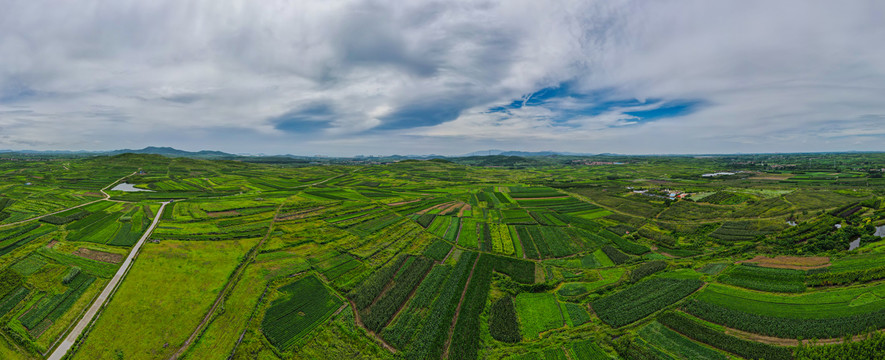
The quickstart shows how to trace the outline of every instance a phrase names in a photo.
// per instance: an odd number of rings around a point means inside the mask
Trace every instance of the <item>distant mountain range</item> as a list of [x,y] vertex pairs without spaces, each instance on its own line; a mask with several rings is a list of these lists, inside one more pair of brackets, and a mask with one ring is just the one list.
[[145,154],[153,154],[171,157],[182,157],[205,158],[221,158],[235,156],[237,155],[227,153],[219,151],[201,150],[202,151],[193,152],[181,150],[170,147],[158,147],[151,146],[138,150],[126,149],[116,150],[105,152],[103,154],[114,155],[126,153]]
[[[233,154],[220,151],[205,150],[197,151],[189,151],[181,150],[170,147],[162,147],[150,146],[142,149],[123,149],[107,151],[61,151],[49,150],[45,151],[29,150],[0,150],[0,153],[12,153],[34,155],[49,155],[62,156],[66,155],[77,156],[114,155],[127,153],[163,155],[169,157],[184,157],[202,159],[230,159],[255,158],[283,158],[307,160],[312,159],[327,159],[336,157],[315,156],[301,156],[288,154],[282,155],[267,155],[263,154],[257,155]],[[595,154],[547,151],[531,152],[519,151],[488,150],[484,151],[477,151],[462,155],[450,156],[433,154],[423,155],[405,155],[371,156],[358,155],[351,157],[337,157],[339,159],[369,160],[378,159],[390,160],[413,159],[455,158],[470,157],[492,156],[521,157],[564,156],[591,156]]]
[[489,150],[484,151],[478,151],[462,155],[461,157],[484,156],[490,156],[494,155],[509,156],[533,157],[544,156],[592,156],[598,154],[580,153],[566,152],[544,151],[533,152],[517,151]]

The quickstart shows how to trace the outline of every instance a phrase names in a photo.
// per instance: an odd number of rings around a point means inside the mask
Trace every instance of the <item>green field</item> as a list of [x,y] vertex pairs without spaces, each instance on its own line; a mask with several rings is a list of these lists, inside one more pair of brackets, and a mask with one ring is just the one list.
[[[590,157],[596,161],[621,165],[580,165],[583,158],[532,157],[532,165],[486,164],[474,159],[379,161],[321,159],[317,165],[205,160],[134,154],[0,162],[0,358],[41,359],[64,337],[113,276],[159,210],[159,202],[172,199],[120,285],[69,356],[75,359],[301,359],[334,358],[562,359],[661,358],[720,359],[732,357],[779,359],[795,352],[812,353],[840,346],[847,351],[874,343],[863,339],[867,331],[885,329],[885,246],[874,230],[885,223],[885,181],[861,171],[824,171],[815,167],[843,163],[854,167],[885,166],[885,156],[871,153],[828,155],[829,163],[808,155],[756,155],[768,163],[797,165],[789,171],[750,166],[747,157]],[[857,342],[795,350],[796,339],[827,339],[828,343],[857,334]],[[108,191],[107,201],[100,190],[121,179],[151,192]],[[779,269],[745,264],[760,254],[782,262]],[[733,177],[702,177],[706,172],[744,170]],[[690,194],[684,199],[664,197],[665,190]],[[861,238],[861,248],[849,251],[848,241]],[[789,345],[774,348],[765,341]]]
[[522,330],[523,336],[528,339],[537,339],[540,333],[547,330],[562,327],[564,323],[561,311],[555,297],[551,294],[521,294],[514,300]]

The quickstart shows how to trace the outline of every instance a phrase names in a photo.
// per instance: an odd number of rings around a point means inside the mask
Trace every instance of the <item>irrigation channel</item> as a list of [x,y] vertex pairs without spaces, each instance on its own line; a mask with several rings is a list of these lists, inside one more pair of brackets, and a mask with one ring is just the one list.
[[150,235],[160,220],[163,211],[168,202],[163,202],[156,214],[150,226],[135,245],[119,269],[74,328],[48,358],[48,360],[61,360],[76,342],[79,337],[95,317],[107,301],[130,268],[134,258],[138,253],[141,247]]

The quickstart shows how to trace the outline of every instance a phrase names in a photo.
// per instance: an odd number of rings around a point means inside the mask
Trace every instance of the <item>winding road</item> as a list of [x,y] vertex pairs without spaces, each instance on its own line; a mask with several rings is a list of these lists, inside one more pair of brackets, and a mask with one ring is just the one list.
[[165,207],[170,202],[163,202],[149,227],[132,249],[127,257],[116,273],[76,325],[73,329],[47,359],[52,360],[59,360],[63,358],[75,343],[78,338],[92,321],[107,301],[128,271],[132,264],[134,258],[138,253],[143,243],[147,240],[159,221]]

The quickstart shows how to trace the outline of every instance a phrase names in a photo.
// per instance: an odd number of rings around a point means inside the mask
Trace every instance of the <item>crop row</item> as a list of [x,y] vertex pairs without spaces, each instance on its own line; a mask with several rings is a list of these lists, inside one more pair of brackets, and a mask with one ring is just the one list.
[[408,257],[404,255],[400,255],[396,260],[392,261],[387,265],[375,272],[349,294],[350,299],[352,300],[358,309],[363,309],[369,306],[374,300],[383,290],[386,285],[391,281]]
[[602,230],[599,234],[605,238],[611,241],[619,248],[625,252],[631,254],[636,255],[640,255],[646,253],[650,251],[649,247],[631,242],[607,230]]
[[26,225],[25,225],[1,231],[0,232],[0,248],[4,248],[10,244],[15,243],[18,237],[34,230],[40,227],[41,225],[37,223],[31,223]]
[[848,316],[819,319],[804,318],[800,319],[788,317],[776,317],[749,313],[698,300],[691,300],[684,305],[684,311],[703,319],[737,329],[759,334],[783,338],[802,339],[814,338],[818,339],[842,337],[848,335],[854,335],[872,329],[879,329],[885,327],[885,309],[878,310],[873,312]]
[[430,232],[440,237],[445,237],[446,232],[450,226],[452,221],[453,217],[445,216],[436,216],[432,223],[427,229]]
[[329,316],[343,304],[342,300],[331,294],[325,286],[316,277],[311,275],[282,287],[278,291],[285,295],[273,301],[267,309],[261,324],[261,330],[270,342],[281,350],[286,350],[300,337],[313,329],[323,320]]
[[416,222],[420,225],[425,228],[428,228],[433,221],[436,216],[435,214],[426,213],[421,215],[416,219]]
[[4,255],[40,237],[53,231],[52,227],[46,226],[42,226],[38,228],[36,227],[32,230],[20,236],[6,239],[0,242],[0,256]]
[[55,215],[49,215],[44,217],[40,219],[40,221],[55,225],[63,225],[75,221],[80,220],[90,215],[90,213],[83,210],[77,209],[73,212],[67,212]]
[[418,330],[425,319],[424,315],[429,311],[434,300],[440,292],[440,288],[449,276],[453,267],[449,265],[440,265],[432,268],[430,272],[416,289],[415,294],[409,302],[407,306],[393,322],[383,330],[382,337],[388,342],[398,349],[402,350],[409,344],[412,338]]
[[579,326],[583,324],[591,321],[591,318],[584,306],[578,304],[567,302],[562,302],[563,313],[567,315],[567,317],[570,326]]
[[824,271],[822,272],[809,272],[805,278],[807,286],[820,286],[841,285],[851,283],[860,283],[878,280],[885,278],[885,266],[880,266],[874,268],[853,270],[837,272]]
[[490,289],[494,261],[491,255],[483,253],[477,262],[460,308],[449,350],[449,359],[476,359],[479,348],[481,315],[485,307]]
[[11,199],[6,197],[0,197],[0,211],[4,211],[3,210],[14,202],[15,201]]
[[514,244],[510,236],[509,230],[507,225],[492,223],[494,224],[490,224],[490,231],[492,238],[492,249],[496,252],[510,255],[515,252]]
[[521,244],[526,257],[530,259],[539,259],[540,256],[536,247],[528,231],[527,227],[523,226],[514,226],[517,234],[517,239]]
[[585,340],[583,341],[578,341],[571,343],[569,347],[571,359],[576,360],[609,360],[612,358],[592,340]]
[[524,224],[526,225],[535,224],[535,220],[527,211],[520,209],[506,209],[501,211],[502,221],[507,224]]
[[732,267],[719,277],[719,281],[725,283],[746,288],[763,291],[796,293],[805,291],[805,272],[798,270],[761,267],[757,266],[742,265]]
[[483,251],[492,251],[492,235],[490,227],[488,223],[481,223],[482,228],[481,231],[480,249]]
[[622,291],[595,300],[592,304],[594,310],[601,320],[615,327],[623,326],[643,318],[674,303],[695,291],[703,284],[700,280],[692,279],[675,279],[663,278],[652,280],[646,280],[633,285]]
[[442,198],[429,198],[431,199],[426,199],[415,202],[407,203],[395,206],[390,206],[397,212],[404,215],[413,213],[436,206],[443,203],[448,201]]
[[564,226],[568,224],[562,220],[557,213],[544,210],[542,211],[528,211],[529,215],[533,218],[535,222],[544,226]]
[[29,289],[23,286],[19,286],[11,291],[5,296],[0,299],[0,316],[4,316],[8,313],[15,307],[30,293]]
[[638,333],[641,338],[654,346],[670,353],[679,355],[683,358],[691,359],[710,360],[728,360],[727,356],[715,350],[697,343],[657,322],[652,322],[641,329]]
[[617,265],[623,264],[630,261],[632,258],[628,255],[611,246],[612,245],[607,245],[600,248],[605,254],[609,258]]
[[635,283],[645,277],[665,269],[667,267],[667,263],[663,261],[657,260],[659,261],[652,261],[643,263],[635,269],[631,271],[630,276],[630,281]]
[[834,225],[839,223],[842,219],[828,215],[814,221],[808,222],[803,222],[797,225],[787,229],[778,234],[777,238],[783,242],[791,244],[796,243],[825,234],[833,230]]
[[751,241],[760,235],[764,235],[766,233],[756,230],[751,222],[747,221],[730,221],[724,223],[710,234],[710,236],[724,241]]
[[513,258],[486,254],[485,256],[490,259],[488,261],[492,263],[494,271],[505,274],[511,277],[514,281],[526,284],[533,284],[535,280],[535,262],[523,260]]
[[457,307],[471,271],[477,259],[477,254],[472,252],[466,252],[461,255],[452,272],[441,288],[439,295],[433,304],[421,329],[415,334],[415,338],[405,353],[405,358],[416,359],[437,359],[442,356],[450,327]]
[[698,201],[702,202],[721,205],[733,205],[741,203],[749,199],[749,197],[744,196],[729,192],[723,191],[719,191],[711,195],[705,197]]
[[456,241],[461,224],[461,218],[455,217],[450,217],[450,221],[449,225],[446,230],[443,238],[450,242],[454,242]]
[[372,305],[361,311],[361,317],[366,328],[372,331],[377,332],[388,323],[407,299],[412,290],[415,289],[433,265],[433,261],[422,257],[413,257],[414,260],[408,266],[404,265],[402,270],[396,276],[390,289],[382,294]]
[[371,234],[396,223],[401,219],[398,215],[394,214],[387,214],[361,223],[351,227],[352,230],[360,234]]
[[574,254],[581,251],[585,250],[582,242],[572,237],[564,228],[558,227],[551,227],[531,226],[529,231],[540,253],[544,257],[562,257]]
[[442,261],[448,254],[452,248],[451,244],[441,240],[436,239],[424,250],[423,255],[438,261]]
[[792,358],[792,351],[788,348],[775,346],[738,338],[718,331],[691,319],[684,315],[673,312],[668,312],[658,317],[658,321],[679,333],[698,341],[726,351],[740,356],[747,359],[788,360]]
[[847,218],[854,214],[862,208],[862,205],[859,203],[851,203],[840,207],[830,212],[831,215],[836,216],[842,218]]
[[800,346],[795,349],[794,354],[794,359],[799,360],[840,359],[882,359],[885,355],[885,333],[881,332],[873,332],[859,340],[854,341],[850,340],[837,344],[823,345],[815,344],[808,346]]
[[20,286],[24,283],[24,278],[17,273],[9,269],[4,269],[0,274],[0,298],[6,297],[6,295]]
[[461,227],[458,234],[457,243],[462,246],[475,249],[479,249],[479,234],[478,227],[479,223],[475,220],[471,218],[463,218],[461,221]]
[[55,321],[63,315],[80,297],[93,282],[96,278],[83,273],[78,272],[73,279],[69,281],[68,288],[64,293],[45,297],[42,299],[31,309],[20,318],[22,325],[29,329],[33,329],[47,318],[50,321]]

